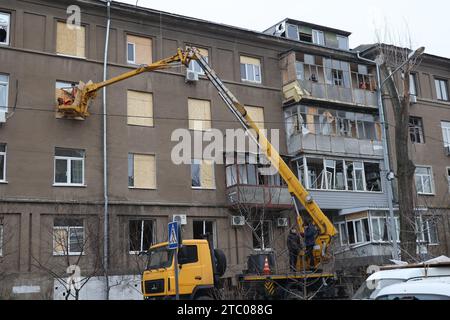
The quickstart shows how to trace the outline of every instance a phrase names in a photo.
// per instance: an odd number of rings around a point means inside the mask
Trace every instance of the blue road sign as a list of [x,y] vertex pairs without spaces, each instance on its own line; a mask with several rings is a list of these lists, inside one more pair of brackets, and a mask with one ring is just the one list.
[[179,233],[178,228],[178,223],[179,222],[175,221],[168,224],[168,245],[169,249],[177,249],[179,245],[179,241],[178,236]]

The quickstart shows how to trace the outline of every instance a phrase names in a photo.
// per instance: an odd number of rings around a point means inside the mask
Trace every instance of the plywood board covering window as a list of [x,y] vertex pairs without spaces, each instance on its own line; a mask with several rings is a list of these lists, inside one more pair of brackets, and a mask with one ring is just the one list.
[[260,66],[261,63],[259,59],[245,56],[240,56],[240,63],[245,64],[255,65]]
[[132,155],[133,175],[133,179],[134,183],[131,187],[139,189],[156,189],[156,172],[155,155],[134,154]]
[[69,28],[67,24],[63,22],[57,22],[57,32],[56,49],[57,53],[67,55],[81,57],[85,57],[86,45],[86,34],[84,26]]
[[127,95],[127,121],[128,125],[145,126],[151,127],[154,125],[153,118],[153,96],[151,93],[147,93],[128,90]]
[[245,108],[248,114],[253,120],[258,127],[260,129],[264,129],[264,108],[260,107],[250,106],[245,106]]
[[[130,35],[127,35],[127,48],[128,54],[127,52],[128,57],[127,58],[128,62],[140,65],[142,64],[146,64],[148,65],[152,63],[152,39],[148,38]],[[130,44],[134,48],[130,50]],[[135,56],[130,56],[132,54]]]
[[204,100],[192,99],[188,99],[189,126],[189,129],[194,130],[206,130],[211,128],[211,110],[210,101]]

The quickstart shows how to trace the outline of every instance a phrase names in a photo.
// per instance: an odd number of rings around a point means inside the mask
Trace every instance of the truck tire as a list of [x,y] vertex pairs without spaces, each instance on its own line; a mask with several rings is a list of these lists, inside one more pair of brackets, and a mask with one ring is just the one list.
[[227,265],[226,257],[223,251],[219,249],[215,249],[214,252],[214,253],[216,268],[217,275],[220,277],[224,275],[226,271]]
[[195,299],[196,300],[214,300],[211,296],[207,295],[198,295],[200,296],[196,296]]

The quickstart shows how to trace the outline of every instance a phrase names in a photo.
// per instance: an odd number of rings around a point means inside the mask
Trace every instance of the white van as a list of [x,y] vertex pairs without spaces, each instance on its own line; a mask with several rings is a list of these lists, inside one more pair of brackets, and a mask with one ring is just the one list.
[[378,300],[450,300],[450,278],[445,279],[447,280],[423,279],[390,285],[380,290],[376,295],[375,299]]

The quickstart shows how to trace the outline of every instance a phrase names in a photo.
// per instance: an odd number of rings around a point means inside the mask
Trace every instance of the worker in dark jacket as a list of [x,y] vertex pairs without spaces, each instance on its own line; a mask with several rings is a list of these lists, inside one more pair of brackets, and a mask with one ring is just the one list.
[[294,272],[296,271],[296,268],[298,256],[301,249],[301,241],[300,237],[295,228],[292,228],[287,238],[287,245],[289,253],[289,260],[290,270]]
[[312,268],[313,270],[315,266],[314,264],[314,260],[313,251],[317,234],[317,230],[316,228],[311,221],[308,221],[305,226],[304,234],[306,251],[306,256],[308,257],[311,270]]

